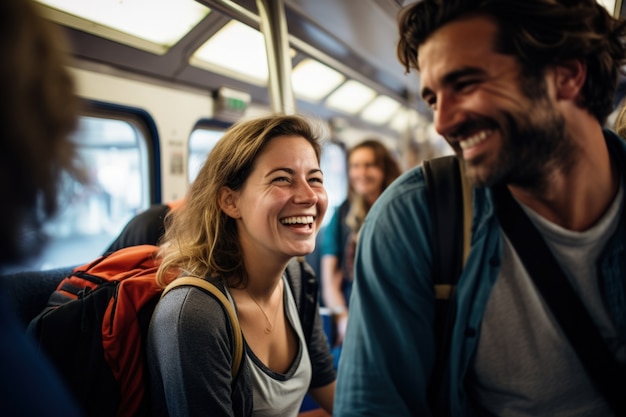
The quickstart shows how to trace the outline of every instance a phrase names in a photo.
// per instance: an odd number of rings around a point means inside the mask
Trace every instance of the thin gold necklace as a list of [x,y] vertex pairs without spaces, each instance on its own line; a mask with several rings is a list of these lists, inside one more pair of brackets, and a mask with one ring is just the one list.
[[246,291],[250,298],[257,306],[263,314],[267,324],[265,330],[264,329],[265,334],[269,334],[273,329],[277,318],[278,312],[280,310],[282,298],[282,286],[280,282],[279,285],[280,296],[278,305],[274,314],[274,318],[273,322],[270,320],[268,315],[255,298],[249,291],[246,287]]

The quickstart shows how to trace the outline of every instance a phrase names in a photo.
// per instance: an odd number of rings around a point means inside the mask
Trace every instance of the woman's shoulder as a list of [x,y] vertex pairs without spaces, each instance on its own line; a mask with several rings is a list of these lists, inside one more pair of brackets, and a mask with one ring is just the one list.
[[[164,322],[171,326],[178,328],[182,326],[189,329],[212,327],[224,327],[227,319],[227,314],[222,302],[218,300],[215,296],[200,288],[192,286],[182,286],[173,289],[163,296],[159,301],[153,315],[153,322],[160,323]],[[218,285],[219,290],[223,292],[223,285]]]

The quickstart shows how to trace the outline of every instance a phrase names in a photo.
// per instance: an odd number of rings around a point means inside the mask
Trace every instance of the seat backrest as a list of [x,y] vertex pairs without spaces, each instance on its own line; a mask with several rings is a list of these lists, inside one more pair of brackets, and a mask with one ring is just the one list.
[[25,328],[27,327],[31,320],[45,308],[48,302],[49,297],[55,290],[62,279],[70,274],[74,266],[69,266],[43,271],[26,271],[7,274],[0,276],[0,282],[8,298],[14,303],[14,307]]
[[311,266],[316,276],[320,282],[320,290],[321,288],[321,273],[320,269],[321,257],[321,248],[322,244],[323,236],[325,232],[326,226],[323,226],[319,231],[316,237],[315,249],[312,253],[305,255],[305,259],[307,263]]

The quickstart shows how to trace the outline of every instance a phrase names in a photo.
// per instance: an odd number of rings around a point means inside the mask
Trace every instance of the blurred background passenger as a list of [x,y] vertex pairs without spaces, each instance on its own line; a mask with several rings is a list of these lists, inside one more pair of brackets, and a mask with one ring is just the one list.
[[614,125],[614,129],[617,134],[624,139],[626,139],[626,103],[623,102],[615,120]]
[[[83,181],[84,176],[76,161],[75,145],[67,138],[76,126],[79,102],[74,93],[73,81],[64,64],[63,46],[55,27],[40,16],[36,5],[28,0],[3,0],[0,4],[0,84],[0,194],[3,198],[0,220],[0,272],[5,272],[11,265],[26,261],[40,250],[45,241],[42,225],[55,214],[59,203],[57,199],[65,173]],[[18,320],[10,298],[4,287],[4,282],[0,282],[0,407],[2,415],[39,416],[79,416],[80,412],[54,370],[26,336],[22,323]]]
[[[335,347],[341,346],[345,332],[348,314],[348,304],[353,282],[353,261],[358,233],[370,208],[383,191],[401,172],[399,165],[389,150],[377,139],[366,139],[350,149],[347,154],[348,178],[348,196],[335,212],[327,227],[322,242],[321,259],[322,296],[324,305],[331,310],[335,321],[336,333],[334,340]],[[334,360],[338,360],[338,352],[336,348]]]
[[184,198],[182,198],[171,202],[158,204],[154,204],[149,208],[133,217],[125,226],[122,231],[103,253],[109,253],[126,247],[147,244],[158,245],[165,232],[166,221],[166,217],[169,212],[183,205]]

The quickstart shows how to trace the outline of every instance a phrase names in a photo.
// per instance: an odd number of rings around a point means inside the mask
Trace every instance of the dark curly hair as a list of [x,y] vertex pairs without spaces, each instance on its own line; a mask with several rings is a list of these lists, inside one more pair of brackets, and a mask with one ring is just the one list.
[[418,70],[418,48],[437,29],[449,22],[466,15],[483,15],[493,18],[500,28],[493,50],[501,53],[516,56],[521,65],[525,77],[538,79],[549,66],[571,59],[580,59],[587,64],[587,78],[578,101],[579,107],[586,108],[602,125],[613,109],[613,97],[615,93],[620,69],[626,62],[626,52],[624,41],[626,22],[613,17],[594,0],[423,0],[402,10],[399,16],[399,28],[400,38],[397,48],[398,57],[408,73],[411,68]]

